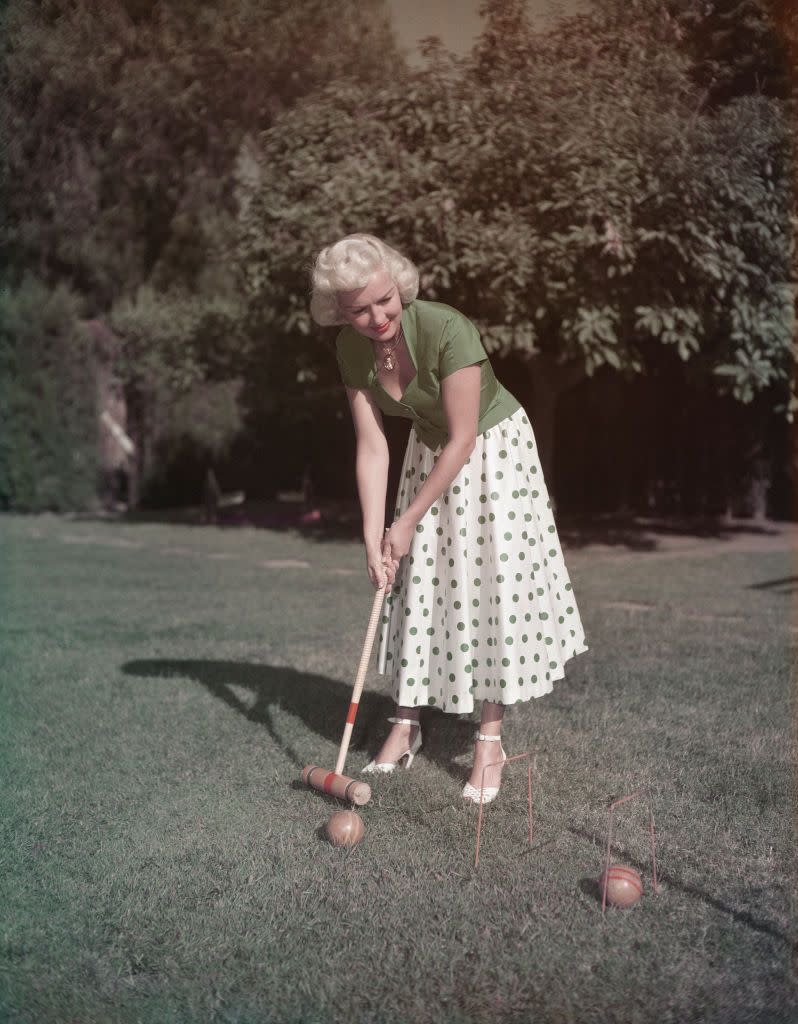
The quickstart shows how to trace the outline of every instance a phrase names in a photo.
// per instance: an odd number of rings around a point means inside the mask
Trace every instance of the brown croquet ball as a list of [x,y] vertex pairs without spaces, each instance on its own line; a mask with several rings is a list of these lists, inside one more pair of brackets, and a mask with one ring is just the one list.
[[356,845],[362,840],[364,833],[364,823],[358,814],[351,810],[341,810],[333,813],[326,824],[326,833],[329,840],[334,846],[351,847]]
[[612,864],[608,871],[602,872],[598,882],[600,893],[603,893],[606,875],[607,883],[606,898],[608,903],[621,908],[628,908],[634,906],[641,897],[643,889],[641,877],[637,871],[630,867],[618,864]]

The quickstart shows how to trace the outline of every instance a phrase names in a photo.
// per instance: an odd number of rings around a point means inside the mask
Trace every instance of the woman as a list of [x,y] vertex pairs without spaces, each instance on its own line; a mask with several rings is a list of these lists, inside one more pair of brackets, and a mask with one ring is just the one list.
[[[374,586],[393,585],[382,621],[378,669],[391,677],[396,708],[392,729],[376,757],[363,771],[392,772],[403,760],[408,768],[421,744],[420,706],[435,706],[448,713],[467,713],[481,699],[481,721],[476,736],[473,770],[462,796],[476,803],[492,801],[498,793],[505,754],[500,740],[504,707],[549,693],[568,659],[585,650],[584,633],[563,559],[530,423],[517,400],[496,380],[474,324],[448,305],[418,300],[418,272],[409,260],[373,236],[357,233],[321,250],[313,267],[311,313],[320,325],[346,324],[337,339],[337,355],[356,431],[356,471],[368,571]],[[393,523],[383,534],[389,457],[382,413],[412,419]]]

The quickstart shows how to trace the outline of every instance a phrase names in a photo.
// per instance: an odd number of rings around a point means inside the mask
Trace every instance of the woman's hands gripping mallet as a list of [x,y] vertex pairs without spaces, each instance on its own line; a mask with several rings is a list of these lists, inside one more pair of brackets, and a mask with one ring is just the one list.
[[391,588],[394,584],[398,563],[385,555],[380,544],[366,546],[367,571],[370,579],[376,589]]
[[382,560],[385,565],[392,568],[394,575],[398,571],[398,567],[401,560],[409,552],[415,527],[399,517],[387,530],[382,541]]

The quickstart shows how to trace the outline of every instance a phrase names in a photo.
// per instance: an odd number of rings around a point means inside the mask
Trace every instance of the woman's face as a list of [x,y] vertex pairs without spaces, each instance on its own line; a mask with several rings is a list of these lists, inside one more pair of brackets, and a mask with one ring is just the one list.
[[393,280],[384,268],[375,272],[363,288],[338,293],[339,307],[347,322],[360,334],[372,340],[386,342],[395,338],[400,326],[402,311],[402,305],[398,290]]

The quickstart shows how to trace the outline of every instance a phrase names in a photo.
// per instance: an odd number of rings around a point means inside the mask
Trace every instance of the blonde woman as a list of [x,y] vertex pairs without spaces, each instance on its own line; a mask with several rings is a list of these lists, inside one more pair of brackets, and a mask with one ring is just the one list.
[[[476,733],[473,769],[462,796],[473,802],[489,802],[498,795],[505,752],[500,739],[504,707],[545,695],[564,674],[566,661],[587,649],[582,624],[563,558],[531,426],[518,401],[497,381],[475,326],[452,307],[418,299],[418,271],[408,259],[374,236],[356,233],[320,251],[312,272],[311,315],[322,325],[344,324],[337,338],[337,356],[357,436],[356,473],[368,573],[374,586],[391,585],[380,635],[378,669],[389,677],[397,711],[381,750],[363,771],[388,773],[402,763],[408,769],[421,744],[420,708],[433,706],[448,714],[468,713],[481,700],[481,721]],[[387,413],[412,420],[392,524],[384,533],[389,455],[382,419]]]

